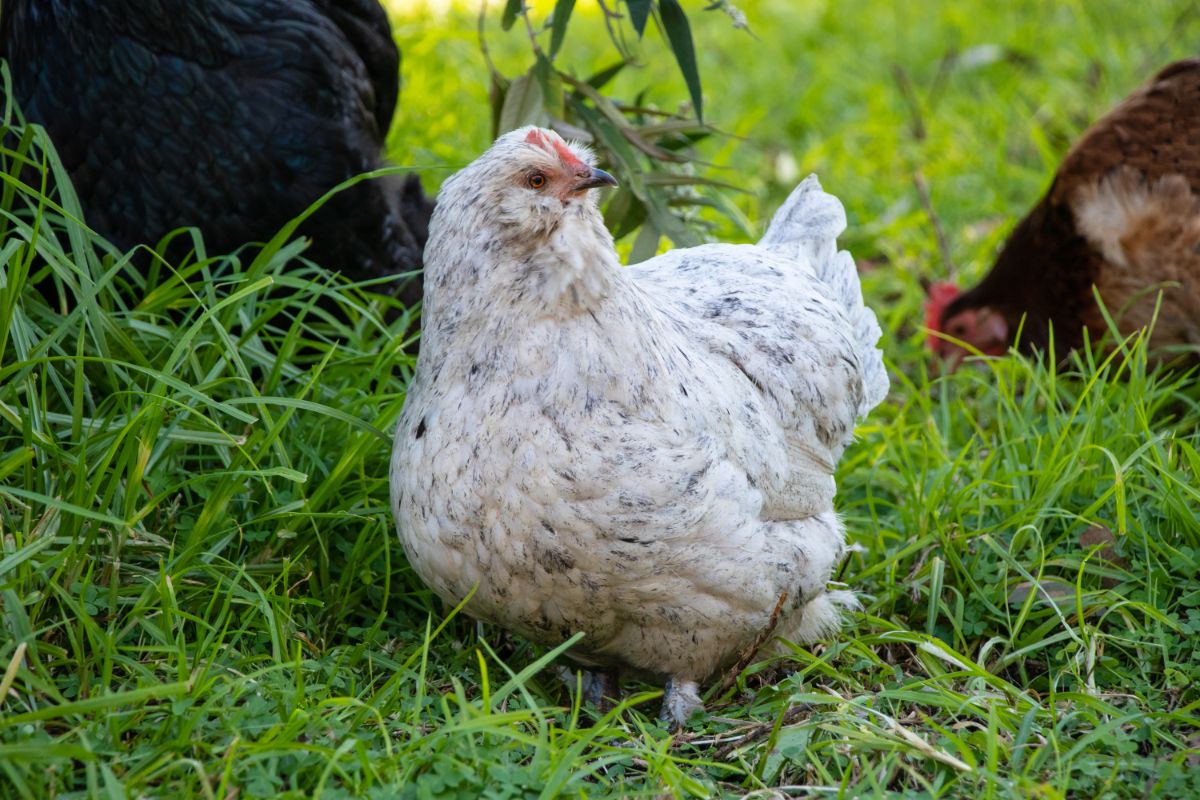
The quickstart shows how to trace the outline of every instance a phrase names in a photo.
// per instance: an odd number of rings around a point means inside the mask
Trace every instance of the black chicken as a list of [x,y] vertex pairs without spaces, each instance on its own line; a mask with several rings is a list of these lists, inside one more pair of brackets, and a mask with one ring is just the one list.
[[[211,251],[226,252],[252,241],[265,241],[329,189],[350,176],[383,166],[382,144],[397,104],[400,56],[379,0],[11,0],[0,4],[0,54],[10,62],[15,98],[29,120],[44,125],[70,175],[90,226],[122,248],[155,241],[175,227],[199,226]],[[306,257],[357,280],[418,270],[431,207],[414,175],[403,179],[366,180],[335,196],[300,229],[314,241]],[[420,298],[420,280],[409,281],[403,295],[410,303]]]

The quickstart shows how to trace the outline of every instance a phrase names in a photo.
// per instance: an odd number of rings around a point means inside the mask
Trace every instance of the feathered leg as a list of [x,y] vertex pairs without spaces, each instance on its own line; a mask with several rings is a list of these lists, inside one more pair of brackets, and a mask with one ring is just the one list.
[[697,682],[676,677],[671,677],[665,681],[662,709],[660,713],[660,719],[671,723],[676,728],[683,728],[692,714],[703,709],[703,704],[700,698]]
[[609,671],[594,670],[582,672],[582,697],[585,702],[590,703],[600,714],[605,714],[614,707],[615,701],[619,699],[619,685],[617,675]]

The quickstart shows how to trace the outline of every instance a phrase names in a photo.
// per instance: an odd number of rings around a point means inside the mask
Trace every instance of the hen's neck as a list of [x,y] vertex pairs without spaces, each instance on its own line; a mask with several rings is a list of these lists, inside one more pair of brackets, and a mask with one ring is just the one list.
[[598,213],[576,219],[568,220],[547,236],[543,245],[535,247],[528,254],[528,268],[518,280],[519,292],[532,294],[531,300],[556,316],[574,316],[592,310],[606,299],[612,291],[620,269],[610,234],[606,230]]
[[436,225],[426,249],[425,280],[425,323],[472,321],[476,323],[498,318],[513,320],[557,319],[564,320],[593,313],[608,299],[623,278],[610,234],[596,208],[581,208],[534,236],[526,229],[493,224]]
[[415,397],[437,384],[473,395],[500,384],[511,402],[536,400],[558,407],[583,407],[595,401],[613,401],[625,407],[636,407],[662,371],[662,343],[671,339],[652,303],[627,271],[619,266],[611,239],[597,211],[592,219],[564,221],[542,235],[507,236],[497,227],[459,225],[452,231],[435,224],[426,252],[425,308],[417,380],[411,391]]

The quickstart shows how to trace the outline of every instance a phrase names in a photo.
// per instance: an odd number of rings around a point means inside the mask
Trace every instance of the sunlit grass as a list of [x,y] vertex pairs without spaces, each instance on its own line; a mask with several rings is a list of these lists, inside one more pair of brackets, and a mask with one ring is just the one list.
[[[1034,201],[1072,135],[1157,67],[1194,49],[1200,18],[1190,3],[850,4],[743,2],[754,37],[730,29],[728,18],[690,3],[713,125],[731,134],[704,145],[719,174],[751,190],[735,200],[760,227],[795,179],[812,170],[845,202],[852,223],[844,239],[862,263],[866,298],[879,311],[894,388],[840,465],[838,504],[857,549],[839,577],[862,594],[865,608],[834,641],[769,657],[747,669],[685,736],[662,730],[654,688],[627,681],[628,702],[602,719],[573,701],[543,650],[442,608],[405,566],[387,514],[387,440],[412,370],[410,319],[384,314],[386,301],[295,262],[296,244],[160,267],[152,277],[87,232],[54,158],[33,141],[7,138],[0,212],[0,796],[375,797],[697,796],[1186,797],[1200,795],[1200,650],[1200,392],[1192,374],[1150,371],[1139,343],[1054,366],[1019,358],[992,359],[940,378],[921,349],[919,277],[981,273],[1010,223]],[[404,95],[389,142],[395,162],[420,166],[428,189],[488,145],[491,120],[473,3],[393,3],[396,36],[404,50]],[[650,31],[641,68],[624,75],[615,90],[672,108],[687,99],[681,78]],[[583,72],[611,57],[596,16],[582,0],[563,57]],[[495,0],[488,36],[495,63],[512,75],[529,67],[524,32],[500,33]],[[47,164],[46,193],[19,184],[13,162],[23,157]],[[925,179],[952,264],[945,263],[913,181]],[[33,287],[55,276],[76,302],[46,304]]]

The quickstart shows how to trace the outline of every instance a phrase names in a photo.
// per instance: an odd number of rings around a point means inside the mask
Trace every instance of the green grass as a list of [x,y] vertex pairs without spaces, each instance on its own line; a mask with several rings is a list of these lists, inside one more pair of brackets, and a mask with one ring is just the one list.
[[[1151,372],[1139,343],[1056,368],[1019,358],[997,359],[938,378],[921,347],[919,279],[948,272],[912,176],[923,175],[954,266],[966,280],[981,274],[1012,221],[1031,205],[1072,136],[1157,67],[1198,49],[1200,14],[1191,2],[827,4],[744,3],[756,40],[690,3],[712,123],[736,136],[707,144],[714,172],[751,190],[736,202],[760,226],[797,176],[813,169],[846,204],[867,298],[879,310],[894,388],[840,464],[838,505],[858,546],[839,577],[863,594],[865,607],[836,639],[752,664],[684,736],[659,725],[655,689],[631,682],[626,705],[601,719],[573,704],[546,651],[444,609],[409,571],[387,515],[387,440],[412,370],[409,318],[384,323],[387,300],[295,262],[295,243],[142,270],[87,232],[54,160],[31,133],[5,152],[0,197],[0,797],[657,797],[661,796],[1200,797],[1200,387],[1191,375]],[[421,165],[429,189],[488,143],[491,122],[471,11],[440,12],[397,10],[396,31],[406,56],[402,117],[390,138],[397,162]],[[687,92],[655,32],[647,34],[644,69],[625,75],[617,89],[673,109]],[[563,53],[581,69],[607,59],[595,16],[581,2]],[[520,33],[491,35],[492,56],[512,75],[528,63]],[[79,301],[70,309],[44,303],[32,287],[52,273]],[[43,163],[44,191],[17,182],[16,158]]]

